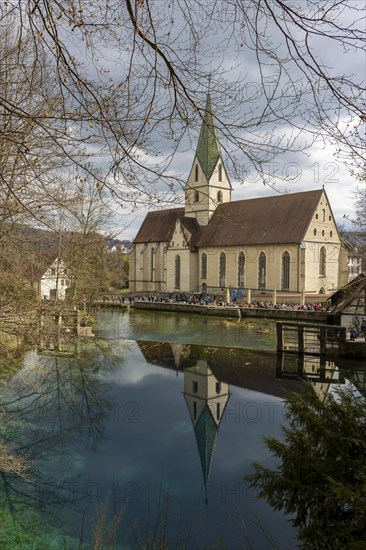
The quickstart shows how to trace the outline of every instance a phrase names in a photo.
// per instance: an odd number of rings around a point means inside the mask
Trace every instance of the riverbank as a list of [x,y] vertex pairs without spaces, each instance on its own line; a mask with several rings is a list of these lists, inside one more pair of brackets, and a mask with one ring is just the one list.
[[252,318],[274,320],[285,320],[302,321],[312,323],[322,323],[335,324],[334,316],[325,311],[312,311],[292,309],[258,308],[253,307],[221,306],[192,304],[188,304],[179,302],[157,302],[139,301],[127,302],[106,301],[97,303],[99,305],[118,308],[124,308],[129,307],[144,310],[173,312],[194,314],[230,318]]

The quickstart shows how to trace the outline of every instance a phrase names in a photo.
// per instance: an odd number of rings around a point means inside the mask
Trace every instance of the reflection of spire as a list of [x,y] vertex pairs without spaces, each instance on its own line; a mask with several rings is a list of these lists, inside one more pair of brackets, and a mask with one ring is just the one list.
[[206,106],[196,151],[196,155],[207,180],[207,183],[210,179],[217,163],[220,158],[220,146],[216,134],[215,122],[212,110],[210,92],[207,96]]
[[207,488],[213,451],[217,434],[225,408],[229,398],[229,387],[215,378],[208,364],[205,360],[199,360],[195,366],[184,369],[184,394],[193,424],[196,441],[201,463],[204,484],[205,496],[205,501],[207,506]]
[[195,436],[200,458],[203,476],[205,491],[205,503],[208,504],[207,495],[207,488],[211,462],[215,441],[218,429],[218,426],[215,421],[209,406],[206,403],[194,427]]

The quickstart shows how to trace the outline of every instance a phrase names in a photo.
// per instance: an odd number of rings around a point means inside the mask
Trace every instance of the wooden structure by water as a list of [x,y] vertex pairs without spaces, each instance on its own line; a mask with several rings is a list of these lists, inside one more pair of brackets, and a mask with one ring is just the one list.
[[346,331],[345,327],[331,325],[295,323],[277,322],[276,326],[277,334],[277,352],[317,355],[345,355],[346,351]]

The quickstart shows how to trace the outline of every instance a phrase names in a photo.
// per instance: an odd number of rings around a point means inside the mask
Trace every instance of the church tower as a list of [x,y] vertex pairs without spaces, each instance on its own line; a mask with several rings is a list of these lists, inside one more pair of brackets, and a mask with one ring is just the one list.
[[217,138],[214,117],[212,112],[212,108],[210,94],[207,95],[206,107],[193,164],[185,188],[185,216],[196,218],[200,225],[207,225],[217,206],[221,203],[231,201],[231,184],[223,163],[219,143]]

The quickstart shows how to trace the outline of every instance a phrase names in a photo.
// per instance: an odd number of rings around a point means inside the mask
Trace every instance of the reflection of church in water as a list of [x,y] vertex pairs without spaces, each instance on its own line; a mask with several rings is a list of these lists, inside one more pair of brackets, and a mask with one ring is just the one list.
[[276,368],[276,362],[271,355],[257,351],[244,350],[240,349],[230,351],[228,356],[228,349],[170,343],[148,342],[139,341],[138,345],[146,360],[149,364],[167,368],[177,373],[183,371],[184,377],[184,389],[183,393],[193,427],[197,447],[202,469],[204,498],[207,505],[207,490],[212,462],[219,431],[230,397],[230,385],[247,389],[283,398],[287,391],[301,391],[304,386],[303,382],[292,379],[282,379],[277,377]]
[[[313,356],[298,356],[294,354],[273,355],[259,350],[250,350],[207,347],[174,343],[147,342],[139,341],[138,345],[147,363],[169,369],[174,373],[184,372],[184,397],[193,427],[196,444],[201,464],[203,480],[203,492],[207,504],[207,494],[211,465],[214,460],[214,453],[220,429],[230,398],[230,386],[241,388],[283,399],[288,392],[302,392],[309,381],[320,400],[324,400],[333,387],[346,383],[338,365],[342,366],[342,362],[328,361],[321,357]],[[352,386],[366,397],[365,371],[354,371],[347,365],[347,377]]]
[[189,411],[194,428],[195,437],[200,458],[202,469],[205,493],[205,501],[207,505],[207,487],[213,450],[218,431],[229,397],[229,385],[218,380],[212,372],[206,360],[198,360],[195,366],[189,367],[184,370],[184,395]]

